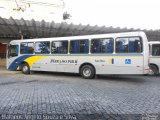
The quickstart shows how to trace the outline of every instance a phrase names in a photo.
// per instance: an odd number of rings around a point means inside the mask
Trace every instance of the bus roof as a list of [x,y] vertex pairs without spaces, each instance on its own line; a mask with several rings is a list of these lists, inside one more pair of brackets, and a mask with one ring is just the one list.
[[89,35],[74,36],[63,37],[59,37],[45,38],[39,38],[29,39],[17,40],[13,40],[10,42],[28,42],[43,41],[49,41],[53,40],[51,41],[62,40],[74,40],[79,39],[77,40],[81,39],[85,39],[100,38],[104,38],[109,37],[107,38],[112,37],[112,38],[116,37],[135,36],[145,35],[146,34],[142,31],[139,31],[135,32],[130,32],[116,33],[103,34]]

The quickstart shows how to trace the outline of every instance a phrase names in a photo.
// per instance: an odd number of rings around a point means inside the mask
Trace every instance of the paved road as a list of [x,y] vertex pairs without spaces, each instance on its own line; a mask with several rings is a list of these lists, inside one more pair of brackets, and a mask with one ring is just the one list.
[[125,114],[129,115],[130,114],[153,114],[160,114],[160,77],[142,76],[109,76],[97,78],[92,80],[84,79],[79,76],[75,74],[51,73],[45,73],[37,72],[30,75],[24,75],[19,72],[15,74],[0,74],[0,114],[63,114],[68,115],[70,114],[79,116],[75,119],[83,119],[89,117],[93,119],[107,119],[108,116],[114,116],[113,119],[118,119],[115,114],[123,114],[121,117]]

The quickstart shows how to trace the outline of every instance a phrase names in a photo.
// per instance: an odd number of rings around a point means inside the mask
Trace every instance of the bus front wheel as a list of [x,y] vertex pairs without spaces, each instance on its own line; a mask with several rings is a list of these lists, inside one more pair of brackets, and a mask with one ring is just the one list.
[[30,68],[28,64],[26,63],[25,62],[22,66],[22,73],[26,74],[30,74]]
[[83,78],[87,79],[91,79],[95,76],[95,72],[94,68],[90,65],[86,65],[82,66],[82,68],[80,70],[80,74],[81,74]]
[[150,65],[150,69],[151,69],[150,75],[158,75],[159,73],[159,72],[156,66],[152,65]]

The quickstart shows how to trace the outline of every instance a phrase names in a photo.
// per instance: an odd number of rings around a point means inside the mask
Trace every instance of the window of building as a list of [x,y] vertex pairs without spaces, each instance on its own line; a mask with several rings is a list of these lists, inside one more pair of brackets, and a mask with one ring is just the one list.
[[143,49],[142,45],[142,42],[140,38],[141,37],[128,37],[130,38],[124,37],[126,38],[117,38],[116,41],[116,52],[119,53],[138,53],[142,52],[142,47]]
[[68,53],[68,41],[53,41],[51,47],[51,53],[54,54],[64,54]]
[[152,47],[152,56],[160,56],[160,44],[153,44]]
[[38,54],[49,54],[50,52],[50,42],[48,41],[44,41],[46,42],[36,42],[35,45],[35,53]]
[[70,43],[70,53],[81,53],[82,54],[89,53],[89,40],[85,39],[86,40],[71,40]]
[[99,38],[97,39],[92,39],[91,42],[91,53],[112,53],[113,51],[114,46],[114,42],[113,38]]
[[21,54],[33,54],[34,50],[34,43],[32,42],[27,43],[25,42],[26,43],[21,43],[20,48],[21,48],[20,51]]

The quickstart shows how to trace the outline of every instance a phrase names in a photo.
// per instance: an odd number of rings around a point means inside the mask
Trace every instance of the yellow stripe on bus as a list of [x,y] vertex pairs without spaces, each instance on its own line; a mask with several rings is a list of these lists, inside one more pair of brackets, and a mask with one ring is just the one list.
[[48,57],[49,56],[33,56],[28,58],[24,61],[28,63],[31,68],[32,64],[40,60],[40,59]]

